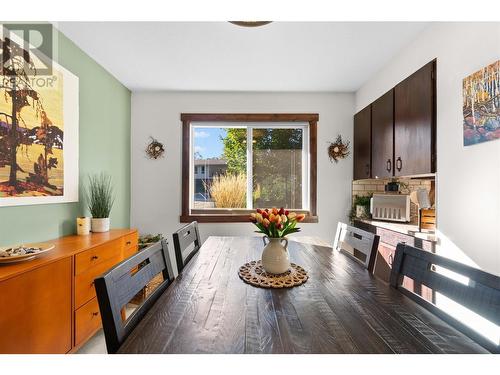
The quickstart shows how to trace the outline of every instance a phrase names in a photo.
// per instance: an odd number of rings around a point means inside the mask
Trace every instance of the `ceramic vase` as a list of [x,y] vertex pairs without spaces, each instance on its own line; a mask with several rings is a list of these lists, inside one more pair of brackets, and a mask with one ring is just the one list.
[[265,271],[269,273],[276,274],[280,274],[288,271],[291,267],[288,253],[287,248],[288,242],[286,238],[270,238],[266,236],[262,238],[265,246],[262,255],[262,265]]
[[91,221],[91,231],[99,233],[100,232],[108,232],[110,228],[110,218],[92,218]]

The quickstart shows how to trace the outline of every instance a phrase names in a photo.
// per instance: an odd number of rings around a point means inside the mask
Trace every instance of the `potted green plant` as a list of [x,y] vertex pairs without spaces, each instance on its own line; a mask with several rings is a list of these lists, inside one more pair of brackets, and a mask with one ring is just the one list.
[[103,172],[99,174],[90,175],[88,179],[89,180],[87,192],[87,201],[88,207],[92,215],[91,226],[91,232],[107,232],[110,228],[110,214],[115,198],[111,177]]
[[350,221],[353,222],[355,218],[365,219],[369,219],[370,205],[370,201],[373,194],[371,193],[367,196],[360,196],[356,195],[354,196],[352,208],[349,217]]
[[138,242],[139,250],[141,250],[147,247],[152,245],[157,242],[161,241],[163,239],[163,235],[161,234],[154,235],[150,234],[140,235]]

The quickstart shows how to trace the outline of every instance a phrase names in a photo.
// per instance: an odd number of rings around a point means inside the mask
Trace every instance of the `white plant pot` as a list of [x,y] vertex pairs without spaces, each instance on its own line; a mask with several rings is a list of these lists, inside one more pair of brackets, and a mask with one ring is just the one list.
[[110,229],[110,218],[92,218],[91,221],[91,231],[96,233],[103,232],[108,232]]
[[367,207],[362,205],[356,205],[356,217],[359,218],[365,218],[368,216],[367,211]]
[[[266,236],[263,239],[265,246],[262,255],[262,265],[265,271],[269,273],[276,274],[280,274],[288,271],[291,267],[288,253],[287,248],[288,242],[286,238],[270,238]],[[283,246],[283,242],[285,243]]]

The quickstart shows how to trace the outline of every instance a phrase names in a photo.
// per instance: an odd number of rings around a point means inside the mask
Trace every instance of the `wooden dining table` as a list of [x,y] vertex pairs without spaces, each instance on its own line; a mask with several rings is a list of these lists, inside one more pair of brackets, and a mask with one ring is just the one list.
[[148,312],[120,348],[119,353],[368,353],[486,353],[485,349],[387,284],[377,279],[356,261],[328,247],[290,241],[288,247],[291,261],[303,267],[308,272],[309,280],[298,287],[278,289],[265,289],[246,284],[238,277],[238,270],[244,263],[260,259],[263,247],[262,237],[209,237],[200,250]]

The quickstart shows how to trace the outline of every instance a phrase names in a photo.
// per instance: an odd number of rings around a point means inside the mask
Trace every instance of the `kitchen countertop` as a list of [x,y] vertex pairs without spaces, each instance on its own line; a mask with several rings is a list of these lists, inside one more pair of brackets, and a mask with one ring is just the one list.
[[390,222],[377,220],[366,219],[362,219],[356,218],[355,220],[359,221],[378,227],[396,232],[407,235],[427,241],[432,242],[437,242],[437,238],[434,231],[419,232],[419,228],[418,225],[407,223]]

